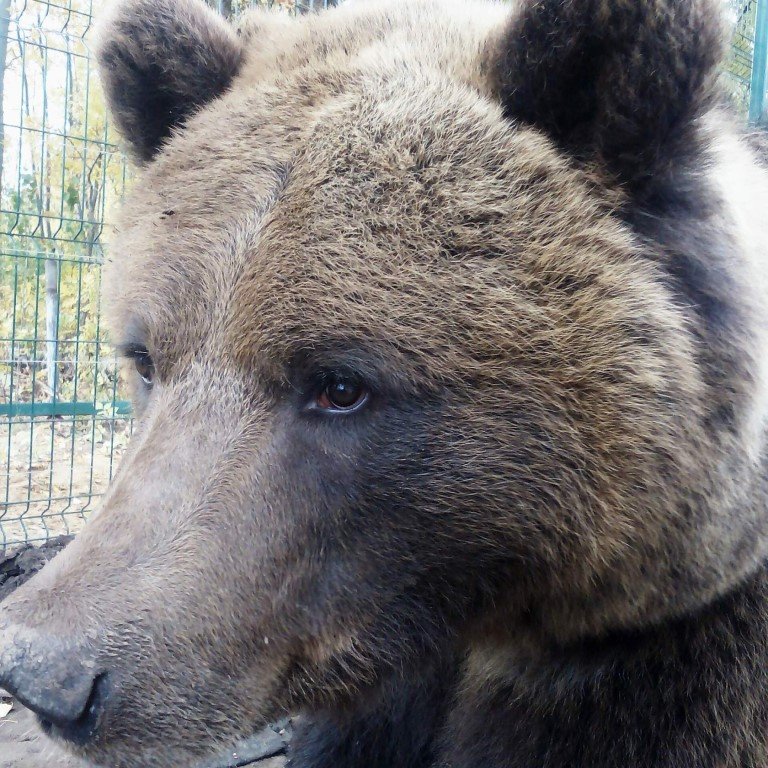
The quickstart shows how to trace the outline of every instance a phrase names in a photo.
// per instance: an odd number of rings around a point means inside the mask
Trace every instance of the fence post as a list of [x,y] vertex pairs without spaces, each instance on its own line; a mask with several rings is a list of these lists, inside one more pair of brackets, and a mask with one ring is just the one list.
[[5,81],[4,83],[6,65],[8,36],[10,21],[10,8],[11,0],[0,0],[0,191],[2,190],[3,170],[3,161],[5,141],[4,139],[5,131],[3,111],[4,89]]
[[765,105],[766,85],[766,71],[768,67],[768,0],[757,0],[757,7],[755,29],[755,37],[753,61],[750,89],[749,123],[755,124],[762,118]]

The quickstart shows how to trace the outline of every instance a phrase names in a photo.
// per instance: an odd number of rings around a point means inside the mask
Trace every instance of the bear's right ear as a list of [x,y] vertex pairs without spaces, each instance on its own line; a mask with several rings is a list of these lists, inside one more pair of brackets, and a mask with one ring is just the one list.
[[194,112],[227,90],[243,62],[243,47],[234,29],[200,0],[118,0],[101,23],[97,41],[97,57],[110,111],[135,160],[144,164],[154,157],[175,128],[179,126]]
[[539,127],[572,155],[604,166],[618,182],[636,190],[686,156],[696,157],[696,120],[709,108],[717,94],[716,79],[725,39],[721,5],[717,0],[522,0],[501,40],[493,67],[495,88],[508,118]]

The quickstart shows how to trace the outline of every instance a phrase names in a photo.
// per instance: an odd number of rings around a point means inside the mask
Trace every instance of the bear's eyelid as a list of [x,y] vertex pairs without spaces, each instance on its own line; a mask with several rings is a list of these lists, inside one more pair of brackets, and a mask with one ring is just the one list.
[[132,342],[127,343],[122,343],[117,345],[117,349],[120,356],[129,359],[134,359],[138,357],[151,356],[146,346],[143,344]]

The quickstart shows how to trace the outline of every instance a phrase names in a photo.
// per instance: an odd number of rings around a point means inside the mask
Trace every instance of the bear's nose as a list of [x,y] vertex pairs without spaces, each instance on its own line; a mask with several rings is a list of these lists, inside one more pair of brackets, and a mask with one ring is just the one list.
[[84,743],[92,737],[98,727],[107,692],[106,676],[84,650],[75,643],[48,636],[38,631],[10,624],[0,628],[0,685],[27,707],[36,713],[44,730],[75,743]]

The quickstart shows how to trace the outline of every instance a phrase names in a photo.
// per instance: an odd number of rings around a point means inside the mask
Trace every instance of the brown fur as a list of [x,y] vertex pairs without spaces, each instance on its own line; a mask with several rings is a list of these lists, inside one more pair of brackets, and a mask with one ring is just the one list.
[[[766,760],[766,457],[766,232],[746,214],[766,199],[768,184],[746,145],[714,105],[719,22],[710,1],[629,3],[529,2],[516,7],[430,1],[361,4],[291,21],[277,14],[255,13],[242,26],[240,42],[192,0],[127,1],[105,22],[100,51],[114,110],[136,157],[151,159],[124,208],[109,270],[108,300],[117,344],[147,347],[157,367],[152,391],[137,382],[138,431],[100,512],[71,547],[5,607],[6,620],[75,637],[109,674],[114,693],[86,755],[111,766],[179,766],[288,709],[310,712],[292,757],[294,768],[613,766],[757,768]],[[359,413],[332,416],[308,408],[322,383],[337,373],[354,374],[371,388],[370,403]],[[120,90],[154,78],[178,109],[147,114],[146,103]],[[191,95],[184,72],[223,72],[211,87]],[[750,184],[750,201],[739,205],[728,172]],[[156,73],[156,47],[143,41],[160,37],[165,76]],[[181,45],[178,19],[193,19]],[[563,73],[588,60],[581,79]],[[587,23],[601,46],[580,37]]]

